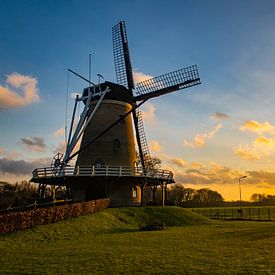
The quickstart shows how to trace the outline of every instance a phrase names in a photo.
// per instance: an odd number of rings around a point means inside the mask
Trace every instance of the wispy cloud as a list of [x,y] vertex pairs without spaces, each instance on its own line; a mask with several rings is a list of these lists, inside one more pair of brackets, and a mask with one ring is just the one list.
[[133,74],[134,79],[135,83],[138,83],[149,79],[153,77],[153,76],[145,74],[142,72],[138,71],[134,71]]
[[185,167],[187,163],[184,159],[178,158],[172,158],[170,161],[172,165],[174,165],[180,168],[184,168]]
[[5,86],[0,85],[0,111],[9,108],[15,108],[20,107],[36,102],[40,100],[38,93],[37,84],[37,79],[30,76],[27,76],[16,73],[9,74],[6,79],[6,83]]
[[0,155],[4,155],[6,151],[4,148],[0,147]]
[[159,152],[161,149],[161,147],[158,141],[154,140],[150,140],[152,141],[149,141],[149,147],[151,151],[155,152]]
[[215,112],[211,117],[211,118],[219,121],[222,120],[229,119],[229,115],[226,114],[221,112]]
[[0,173],[4,174],[21,175],[30,175],[31,173],[35,168],[47,166],[49,165],[48,160],[44,159],[40,159],[32,161],[18,160],[13,160],[5,158],[0,158]]
[[251,146],[247,146],[239,145],[234,149],[234,154],[240,158],[246,160],[259,160],[263,157],[263,153],[260,152],[255,148]]
[[142,106],[142,116],[144,121],[147,122],[151,123],[155,121],[156,117],[155,113],[156,111],[156,107],[152,104],[148,102],[146,103]]
[[207,140],[209,140],[213,138],[218,132],[222,127],[222,124],[220,123],[218,123],[212,130],[206,133],[200,134],[198,134],[194,137],[193,141],[190,141],[184,140],[183,143],[184,146],[194,148],[201,147],[205,146]]
[[26,145],[28,149],[32,151],[41,152],[45,151],[46,147],[45,142],[44,144],[44,139],[39,137],[29,137],[25,138],[21,138],[21,142],[25,145]]
[[55,137],[64,137],[65,135],[65,129],[66,128],[62,127],[58,129],[53,133],[54,138]]
[[240,128],[240,130],[244,131],[248,131],[253,132],[259,134],[267,133],[270,134],[275,134],[275,126],[271,124],[268,122],[259,122],[255,120],[247,120]]

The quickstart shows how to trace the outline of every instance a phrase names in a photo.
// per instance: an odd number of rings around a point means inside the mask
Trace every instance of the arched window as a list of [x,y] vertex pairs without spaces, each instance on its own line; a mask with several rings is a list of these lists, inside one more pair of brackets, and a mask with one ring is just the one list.
[[137,198],[137,188],[136,187],[132,187],[132,198]]

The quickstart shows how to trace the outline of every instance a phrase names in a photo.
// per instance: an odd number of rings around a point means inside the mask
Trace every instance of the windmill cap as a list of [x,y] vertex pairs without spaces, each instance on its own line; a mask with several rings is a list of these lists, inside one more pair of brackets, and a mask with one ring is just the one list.
[[[126,87],[112,82],[106,81],[105,82],[95,86],[96,87],[91,86],[91,87],[84,88],[82,96],[84,97],[88,95],[89,88],[92,92],[98,93],[105,90],[107,86],[109,87],[110,91],[105,95],[104,100],[108,99],[121,101],[126,102],[132,105],[134,104],[134,102],[132,94]],[[101,96],[99,95],[92,98],[92,101],[98,100]],[[86,101],[83,102],[86,103]]]

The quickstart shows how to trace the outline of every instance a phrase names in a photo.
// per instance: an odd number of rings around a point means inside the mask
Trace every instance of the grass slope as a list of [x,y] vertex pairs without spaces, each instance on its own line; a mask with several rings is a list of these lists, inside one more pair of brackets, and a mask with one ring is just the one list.
[[[207,273],[211,274],[262,273],[271,274],[274,268],[275,223],[255,222],[231,222],[211,221],[182,208],[174,207],[154,207],[150,208],[111,208],[89,216],[85,216],[59,223],[41,226],[28,230],[0,236],[0,272],[32,274],[101,273],[116,274],[120,273],[129,274],[145,273],[160,274],[190,274]],[[142,231],[138,229],[155,220],[162,221],[169,227],[162,231]]]

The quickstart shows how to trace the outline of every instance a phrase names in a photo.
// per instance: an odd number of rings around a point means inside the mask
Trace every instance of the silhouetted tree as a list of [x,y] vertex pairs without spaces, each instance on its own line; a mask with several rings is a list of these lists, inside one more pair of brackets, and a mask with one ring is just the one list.
[[34,203],[37,197],[37,187],[33,184],[27,181],[22,181],[20,182],[16,182],[15,184],[11,184],[7,182],[0,182],[0,208],[3,209],[10,207],[22,207]]

